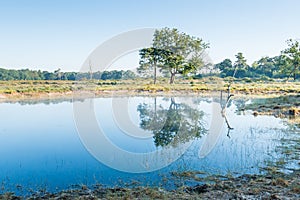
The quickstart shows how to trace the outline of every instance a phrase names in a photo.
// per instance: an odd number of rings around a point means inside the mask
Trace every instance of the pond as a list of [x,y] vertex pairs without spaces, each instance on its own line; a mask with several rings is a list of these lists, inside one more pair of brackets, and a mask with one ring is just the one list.
[[12,191],[18,194],[27,194],[33,191],[44,190],[53,192],[82,185],[93,185],[100,184],[107,187],[144,185],[162,187],[169,189],[185,184],[196,184],[195,180],[184,180],[177,174],[190,171],[197,171],[197,176],[218,175],[226,175],[230,174],[235,176],[248,173],[265,173],[264,169],[272,163],[282,163],[279,169],[286,172],[298,167],[299,158],[294,156],[292,160],[284,153],[290,141],[299,140],[296,134],[300,132],[284,120],[270,116],[253,116],[251,112],[240,112],[238,108],[248,102],[241,99],[235,99],[228,104],[225,112],[221,112],[222,103],[218,98],[194,96],[177,97],[121,97],[93,98],[78,100],[24,101],[0,104],[0,157],[0,178],[1,188],[0,192]]

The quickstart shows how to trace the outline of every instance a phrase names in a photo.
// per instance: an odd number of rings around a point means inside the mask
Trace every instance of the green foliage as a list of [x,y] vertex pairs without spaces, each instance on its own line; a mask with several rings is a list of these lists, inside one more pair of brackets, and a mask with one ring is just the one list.
[[229,59],[226,59],[221,62],[215,65],[214,64],[214,68],[219,70],[221,73],[221,77],[233,76],[234,70],[232,63],[233,62]]
[[230,59],[226,59],[222,61],[222,62],[215,65],[214,68],[220,70],[221,74],[221,77],[231,77],[240,78],[249,75],[249,67],[246,62],[246,60],[243,55],[243,54],[239,52],[235,57],[236,57],[236,60],[234,64],[232,66],[232,62]]
[[204,62],[203,57],[205,48],[206,50],[210,46],[202,41],[204,40],[180,32],[176,29],[165,28],[155,31],[153,41],[153,47],[140,50],[140,54],[141,58],[140,62],[140,66],[138,69],[139,72],[146,72],[150,69],[154,68],[154,84],[156,81],[156,68],[159,68],[161,73],[165,75],[169,74],[170,79],[170,83],[174,83],[174,81],[176,74],[188,75],[190,73],[194,73],[202,67],[204,66]]
[[284,63],[282,66],[283,72],[286,72],[288,75],[289,78],[292,74],[295,81],[297,77],[296,77],[300,70],[300,48],[299,41],[290,39],[288,41],[287,39],[288,48],[282,51],[282,55],[284,62]]
[[202,67],[203,67],[204,63],[203,57],[205,48],[206,50],[210,46],[201,39],[180,32],[176,29],[165,28],[158,30],[156,30],[154,34],[153,45],[156,48],[164,50],[169,53],[165,54],[164,64],[161,70],[170,73],[170,83],[174,83],[175,78],[176,74],[181,74],[186,75],[190,73],[195,72]]
[[122,72],[120,71],[115,70],[113,71],[104,71],[101,75],[101,80],[109,80],[113,79],[118,80],[122,78]]
[[260,60],[256,61],[250,66],[246,64],[246,61],[242,54],[235,55],[237,59],[233,66],[231,61],[230,59],[226,59],[219,63],[215,65],[214,64],[214,69],[219,70],[220,72],[220,76],[224,78],[225,77],[229,77],[242,78],[246,77],[251,78],[257,78],[265,80],[269,80],[269,78],[283,78],[287,76],[285,72],[282,70],[282,66],[286,66],[285,64],[286,62],[283,57],[284,56],[266,57],[262,57]]
[[258,77],[267,77],[271,78],[279,74],[280,72],[280,62],[282,58],[278,56],[272,57],[271,57],[265,56],[267,57],[263,57],[259,60],[253,63],[252,66],[251,71]]
[[143,75],[148,74],[149,69],[150,70],[154,70],[153,71],[154,84],[156,84],[157,73],[157,69],[158,65],[162,65],[164,60],[165,55],[167,52],[161,49],[151,47],[149,48],[145,48],[140,50],[139,53],[140,57],[140,61],[139,63],[140,65],[138,69],[137,68],[138,73]]
[[236,61],[233,66],[230,59],[226,59],[219,63],[214,65],[214,69],[219,70],[221,77],[228,77],[243,78],[243,77],[267,79],[270,78],[289,78],[293,75],[294,80],[296,80],[298,75],[300,71],[300,46],[299,41],[290,39],[287,42],[289,48],[284,49],[279,56],[271,57],[266,56],[253,63],[252,66],[247,65],[246,60],[241,52],[236,55]]
[[248,72],[249,67],[246,60],[241,52],[239,52],[236,56],[235,54],[236,60],[237,58],[236,62],[235,62],[233,67],[234,67],[233,77],[239,78],[244,77],[247,75],[247,70]]
[[[88,80],[90,77],[90,73],[67,72],[63,72],[59,69],[52,72],[45,71],[24,69],[18,70],[6,69],[0,68],[0,80],[6,81],[11,80],[73,80],[71,81],[78,80]],[[92,75],[93,79],[98,80],[125,80],[132,79],[136,78],[136,77],[135,73],[129,70],[125,71],[123,70],[117,71],[119,70],[112,70],[114,71],[94,72]]]

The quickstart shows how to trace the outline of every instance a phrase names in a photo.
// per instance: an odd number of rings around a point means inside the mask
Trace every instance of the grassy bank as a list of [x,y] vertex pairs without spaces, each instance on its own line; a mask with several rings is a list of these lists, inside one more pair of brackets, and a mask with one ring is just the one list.
[[[209,183],[200,183],[194,186],[183,186],[175,190],[168,191],[162,188],[142,187],[134,187],[122,188],[124,187],[107,188],[97,185],[91,188],[84,185],[81,185],[80,187],[55,193],[53,193],[42,191],[35,193],[27,197],[26,199],[91,199],[89,200],[98,199],[300,199],[300,172],[296,170],[291,174],[269,174],[264,176],[262,175],[243,175],[238,177],[224,176],[220,178],[212,177]],[[23,199],[23,197],[17,196],[12,193],[7,193],[0,195],[0,199],[12,200]]]
[[[0,102],[20,101],[29,99],[34,100],[61,99],[65,98],[72,99],[73,97],[80,98],[84,98],[88,95],[97,96],[128,95],[147,96],[156,95],[173,96],[190,95],[219,96],[221,91],[227,91],[230,79],[223,79],[215,77],[208,77],[203,79],[191,80],[186,80],[180,79],[174,84],[168,84],[169,79],[160,78],[157,85],[152,84],[153,80],[149,79],[121,80],[117,81],[113,80],[63,81],[0,81]],[[292,116],[297,117],[290,120],[299,126],[300,122],[299,118],[300,114],[300,82],[286,82],[283,80],[265,80],[236,79],[231,83],[230,92],[236,96],[233,98],[244,97],[255,97],[254,101],[244,107],[238,109],[242,110],[252,110],[254,115],[272,115],[283,118]]]
[[[117,81],[113,80],[105,81],[40,81],[0,81],[0,94],[2,98],[13,98],[18,97],[20,98],[25,97],[54,94],[69,94],[75,91],[90,91],[100,95],[103,93],[110,93],[114,92],[134,94],[138,94],[147,93],[151,94],[156,93],[191,93],[195,94],[200,93],[204,93],[222,90],[227,90],[228,80],[217,78],[204,78],[206,79],[192,80],[179,80],[174,84],[168,84],[168,79],[161,79],[158,84],[155,85],[151,84],[152,80],[148,79],[127,80]],[[267,94],[265,95],[273,94],[277,95],[284,94],[295,94],[300,93],[300,82],[263,82],[265,81],[250,82],[246,80],[236,80],[231,86],[231,91],[237,94],[249,94],[253,95],[258,94]]]

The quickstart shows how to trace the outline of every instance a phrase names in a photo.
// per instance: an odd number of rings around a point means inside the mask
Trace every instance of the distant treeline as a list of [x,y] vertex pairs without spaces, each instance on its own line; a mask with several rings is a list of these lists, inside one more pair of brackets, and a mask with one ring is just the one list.
[[132,79],[136,78],[136,74],[132,71],[128,70],[118,70],[98,72],[91,73],[87,72],[88,73],[76,72],[63,72],[59,69],[52,72],[37,70],[22,69],[20,70],[10,69],[6,69],[0,68],[0,80],[6,80],[4,81],[11,80],[87,80],[91,79],[102,80],[111,80]]
[[273,57],[263,57],[259,60],[254,62],[252,65],[248,65],[245,58],[244,58],[242,53],[238,53],[236,56],[237,61],[233,62],[229,59],[226,59],[219,63],[214,65],[214,69],[219,71],[221,77],[225,77],[246,78],[244,77],[253,78],[287,78],[292,76],[295,80],[299,77],[298,68],[295,67],[295,64],[289,63],[286,58],[281,55]]

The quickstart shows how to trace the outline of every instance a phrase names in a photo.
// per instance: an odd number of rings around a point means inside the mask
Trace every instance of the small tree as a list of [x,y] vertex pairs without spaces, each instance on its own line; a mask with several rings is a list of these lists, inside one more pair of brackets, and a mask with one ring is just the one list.
[[156,84],[157,74],[157,66],[163,63],[163,59],[165,56],[165,51],[161,49],[153,48],[155,47],[151,47],[149,48],[145,48],[140,50],[139,53],[140,57],[140,61],[139,63],[140,65],[138,69],[137,70],[139,74],[143,74],[147,73],[148,70],[153,70],[153,74],[154,84]]
[[61,80],[62,73],[60,68],[58,68],[58,69],[54,71],[54,75],[55,74],[57,78],[55,79],[60,80]]
[[290,39],[286,41],[289,47],[281,52],[282,55],[284,60],[285,60],[285,64],[283,66],[282,64],[283,70],[284,72],[288,73],[288,77],[289,79],[292,74],[295,81],[296,80],[296,76],[300,69],[300,48],[299,41]]
[[247,72],[247,70],[248,66],[246,62],[248,61],[246,60],[241,52],[239,52],[236,56],[235,54],[236,59],[237,59],[235,63],[234,64],[234,71],[232,77],[240,77],[238,78],[246,76]]
[[93,75],[92,66],[91,60],[89,60],[89,79],[92,80],[93,79]]
[[234,71],[233,64],[232,66],[232,61],[229,59],[224,59],[223,61],[219,63],[214,66],[214,69],[219,70],[220,70],[221,74],[221,77],[232,76]]

